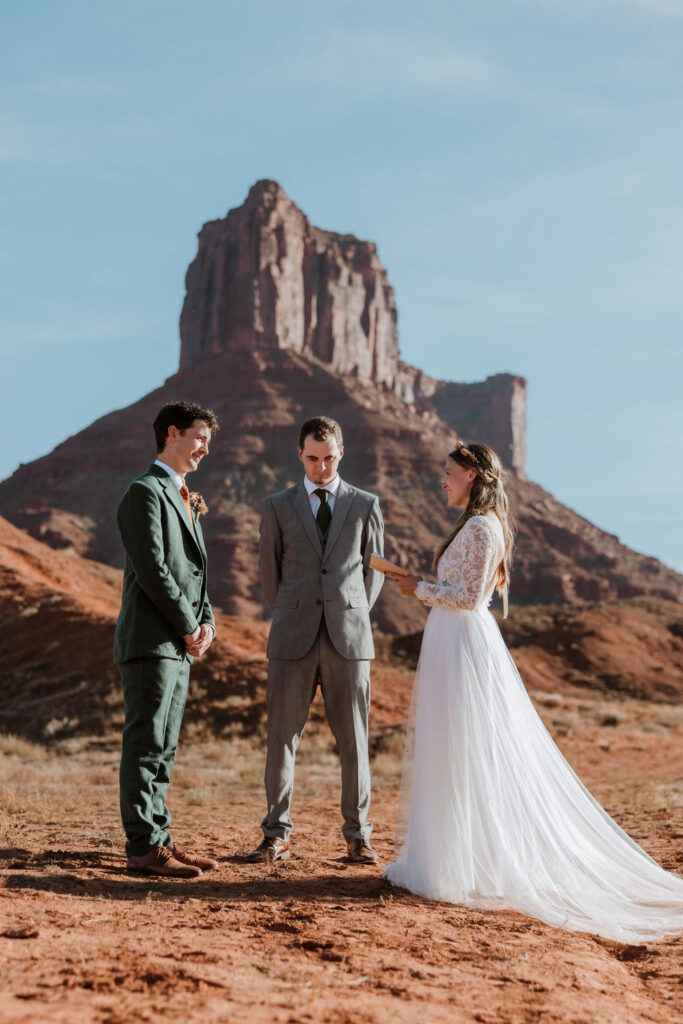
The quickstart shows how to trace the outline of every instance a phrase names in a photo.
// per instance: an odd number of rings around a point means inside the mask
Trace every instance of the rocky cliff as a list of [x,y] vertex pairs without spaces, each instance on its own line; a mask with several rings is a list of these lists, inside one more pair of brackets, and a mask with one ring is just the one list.
[[[256,565],[258,526],[264,497],[302,477],[296,450],[299,424],[312,415],[326,413],[340,420],[346,437],[342,476],[380,496],[386,522],[388,554],[416,572],[429,573],[432,550],[451,528],[453,516],[445,507],[439,484],[444,457],[460,436],[489,442],[502,454],[509,469],[508,487],[519,530],[510,600],[518,604],[577,603],[643,595],[682,600],[683,578],[654,559],[635,553],[564,506],[524,476],[524,380],[504,373],[475,384],[440,382],[398,360],[394,299],[373,245],[316,229],[273,182],[262,182],[253,188],[244,206],[202,229],[198,255],[188,272],[188,292],[182,314],[182,354],[180,371],[136,404],[103,417],[0,484],[0,514],[53,547],[68,549],[118,567],[123,563],[114,510],[126,486],[155,456],[151,424],[162,403],[187,397],[215,409],[223,427],[192,485],[204,493],[210,508],[204,527],[211,560],[211,592],[214,603],[231,615],[263,615]],[[419,628],[425,610],[386,585],[375,615],[379,628],[393,634]]]
[[483,381],[470,384],[438,382],[428,401],[444,421],[450,425],[464,438],[479,440],[489,445],[499,454],[505,465],[520,477],[525,477],[526,449],[526,382],[522,377],[505,374],[497,374]]
[[180,319],[181,369],[192,367],[197,360],[240,349],[285,349],[320,359],[336,372],[357,376],[361,381],[394,390],[400,379],[396,304],[375,244],[314,227],[275,181],[264,180],[254,184],[243,206],[229,211],[227,218],[206,223],[199,235],[198,254],[186,273],[186,296]]
[[477,384],[439,382],[399,359],[396,300],[373,243],[315,227],[275,181],[261,180],[252,187],[243,205],[230,211],[226,218],[206,223],[199,234],[198,251],[186,274],[186,295],[180,319],[181,371],[194,368],[201,361],[241,350],[256,351],[286,350],[319,360],[334,372],[382,390],[393,391],[409,405],[435,409],[460,435],[488,443],[498,451],[508,467],[523,475],[525,464],[525,381],[504,373]]

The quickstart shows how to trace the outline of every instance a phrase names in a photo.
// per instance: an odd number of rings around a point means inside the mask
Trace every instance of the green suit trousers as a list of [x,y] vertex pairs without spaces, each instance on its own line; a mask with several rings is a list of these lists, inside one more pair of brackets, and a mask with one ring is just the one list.
[[120,800],[122,821],[127,839],[126,852],[128,856],[140,856],[159,846],[170,846],[173,841],[168,830],[171,819],[165,799],[172,772],[187,694],[191,661],[186,657],[180,659],[149,657],[130,660],[119,665],[122,680],[125,710],[120,771]]

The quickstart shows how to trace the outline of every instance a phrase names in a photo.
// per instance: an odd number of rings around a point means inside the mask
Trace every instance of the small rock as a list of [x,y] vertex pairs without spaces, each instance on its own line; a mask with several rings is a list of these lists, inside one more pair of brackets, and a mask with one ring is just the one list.
[[26,939],[37,938],[39,934],[39,930],[34,921],[22,927],[7,929],[0,934],[4,937],[15,939]]

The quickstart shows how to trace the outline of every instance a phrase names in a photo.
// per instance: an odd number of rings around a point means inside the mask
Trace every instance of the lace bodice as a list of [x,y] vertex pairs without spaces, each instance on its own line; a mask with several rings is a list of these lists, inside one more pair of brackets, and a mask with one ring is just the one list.
[[422,581],[417,585],[416,596],[427,605],[456,609],[472,610],[482,605],[486,607],[490,601],[495,588],[497,569],[503,556],[504,548],[502,529],[497,518],[480,516],[473,516],[460,531],[440,558],[437,569],[438,584],[432,584]]

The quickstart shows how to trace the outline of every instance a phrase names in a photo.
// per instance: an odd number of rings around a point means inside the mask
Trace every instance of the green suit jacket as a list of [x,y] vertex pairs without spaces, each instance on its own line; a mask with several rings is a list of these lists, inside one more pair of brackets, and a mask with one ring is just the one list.
[[117,512],[117,520],[125,551],[122,605],[115,632],[114,661],[119,664],[136,658],[151,657],[182,659],[185,655],[184,635],[194,632],[197,626],[206,623],[216,626],[207,594],[207,558],[201,528],[195,516],[194,528],[190,523],[186,508],[173,480],[162,468],[152,464],[147,471],[131,483],[120,502]]

